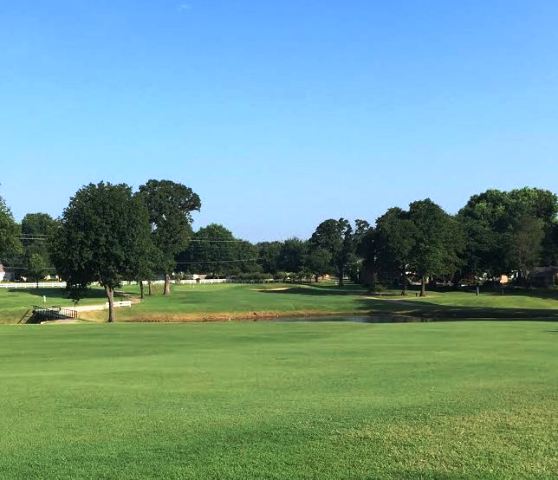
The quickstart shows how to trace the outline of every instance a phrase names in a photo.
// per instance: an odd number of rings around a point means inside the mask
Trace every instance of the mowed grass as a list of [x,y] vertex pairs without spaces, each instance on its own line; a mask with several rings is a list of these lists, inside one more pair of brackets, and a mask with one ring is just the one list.
[[239,322],[176,324],[152,324],[1,326],[0,399],[0,479],[142,479],[146,478],[191,479],[555,479],[558,475],[558,327],[553,322],[488,322],[484,321],[398,324]]
[[[220,320],[282,316],[308,316],[334,313],[360,315],[389,313],[440,319],[453,318],[513,318],[558,319],[558,292],[554,290],[507,290],[504,295],[491,291],[483,291],[479,297],[471,291],[429,292],[426,298],[415,297],[415,292],[410,291],[408,296],[402,297],[395,291],[386,292],[381,296],[369,296],[365,289],[357,285],[349,285],[341,289],[332,284],[292,285],[279,284],[263,285],[218,284],[212,285],[173,286],[171,297],[162,296],[159,284],[155,288],[154,295],[145,297],[144,301],[128,309],[118,309],[117,316],[118,321],[157,321]],[[72,301],[67,298],[64,289],[48,289],[10,290],[0,289],[0,323],[16,323],[32,305],[42,303],[42,295],[47,295],[47,305],[72,306]],[[101,289],[93,288],[80,304],[104,303],[106,299]],[[81,315],[92,320],[103,320],[106,316],[105,312]],[[138,286],[128,286],[123,289],[129,295],[137,297],[140,292]]]

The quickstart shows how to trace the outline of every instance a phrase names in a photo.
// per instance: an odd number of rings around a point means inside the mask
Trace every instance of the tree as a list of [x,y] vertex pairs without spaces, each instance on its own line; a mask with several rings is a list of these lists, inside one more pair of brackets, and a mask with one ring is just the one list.
[[[25,273],[29,278],[43,277],[52,270],[48,267],[52,264],[49,253],[49,242],[53,233],[56,229],[57,222],[49,215],[45,213],[31,213],[25,215],[21,223],[22,241],[24,252],[24,262],[27,266]],[[31,258],[35,255],[41,256],[41,261],[37,258]]]
[[138,196],[133,195],[130,187],[124,184],[115,185],[102,182],[96,185],[92,184],[83,187],[72,197],[68,206],[64,211],[51,244],[51,256],[58,270],[66,281],[71,295],[76,301],[80,299],[85,289],[93,282],[97,282],[104,287],[109,307],[108,322],[114,322],[114,291],[121,283],[122,279],[133,277],[137,274],[138,259],[147,256],[150,232],[147,209]]
[[529,275],[529,271],[539,263],[541,259],[542,247],[542,242],[545,236],[544,220],[527,215],[523,215],[516,220],[513,229],[507,238],[506,247],[508,251],[509,266],[510,270],[518,270],[520,281],[525,282]]
[[279,269],[291,273],[300,273],[304,268],[305,257],[307,252],[307,246],[306,242],[297,238],[292,238],[284,241],[281,246],[279,256],[278,265]]
[[331,272],[331,254],[326,250],[322,248],[316,248],[310,250],[308,254],[304,263],[309,272],[314,276],[316,283],[318,283],[319,277]]
[[409,214],[409,219],[413,222],[415,241],[410,257],[411,262],[417,274],[421,279],[421,296],[426,295],[426,278],[430,276],[453,274],[461,263],[460,255],[463,249],[464,241],[463,235],[458,222],[430,199],[410,203]]
[[236,256],[238,261],[234,265],[235,270],[244,273],[256,273],[261,271],[261,267],[258,263],[258,248],[250,242],[245,240],[238,240],[235,244]]
[[402,295],[406,295],[407,287],[407,273],[412,257],[412,253],[416,243],[416,228],[414,223],[409,217],[409,213],[399,208],[395,207],[390,209],[383,215],[377,219],[376,225],[375,244],[378,268],[385,274],[396,273],[399,278],[399,282],[402,290]]
[[264,273],[269,273],[274,274],[279,271],[279,259],[281,247],[281,242],[275,241],[270,242],[261,242],[256,245],[258,252],[258,263]]
[[521,218],[530,217],[540,220],[544,232],[540,248],[535,248],[541,255],[539,262],[549,265],[555,261],[556,255],[556,245],[554,235],[558,210],[558,198],[550,191],[533,188],[525,188],[506,192],[498,190],[489,190],[481,194],[472,196],[466,205],[459,211],[458,218],[465,232],[466,237],[465,258],[465,266],[468,273],[479,275],[486,273],[490,276],[494,276],[504,273],[513,273],[509,270],[516,264],[509,246],[509,241]]
[[315,250],[319,248],[330,252],[332,265],[339,279],[339,286],[343,286],[345,273],[348,265],[354,258],[354,243],[352,233],[352,228],[348,220],[342,218],[338,220],[332,219],[325,220],[317,227],[310,240],[310,248]]
[[231,269],[235,267],[238,259],[237,254],[237,241],[231,231],[227,229],[222,225],[214,223],[201,228],[193,234],[192,239],[187,250],[179,256],[180,265],[194,273],[201,273],[217,275],[225,275],[230,273]]
[[139,194],[147,208],[152,232],[152,238],[156,251],[157,268],[165,275],[164,295],[170,295],[170,275],[176,266],[176,256],[187,248],[188,241],[192,234],[191,225],[192,221],[191,212],[200,210],[201,204],[200,197],[187,186],[167,180],[150,180],[144,185],[140,186]]
[[377,232],[376,229],[370,227],[364,234],[360,235],[356,244],[356,252],[362,261],[361,260],[360,270],[358,278],[359,282],[364,285],[368,285],[370,292],[376,291],[378,280],[379,261],[378,252]]
[[15,221],[10,210],[1,196],[0,198],[0,262],[4,262],[11,257],[20,253],[21,253],[22,249],[21,243],[19,239],[20,233],[19,227]]
[[36,282],[36,287],[39,288],[38,282],[46,276],[48,272],[48,266],[44,258],[41,254],[37,253],[33,253],[27,258],[26,267],[26,272],[30,279]]

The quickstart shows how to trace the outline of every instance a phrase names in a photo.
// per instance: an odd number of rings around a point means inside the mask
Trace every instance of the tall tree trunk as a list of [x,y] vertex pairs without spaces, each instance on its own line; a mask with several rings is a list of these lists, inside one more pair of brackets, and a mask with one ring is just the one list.
[[170,276],[169,274],[165,274],[164,293],[162,294],[166,295],[170,295],[171,291],[170,286]]
[[151,280],[148,280],[148,295],[151,296],[152,294],[152,285]]
[[319,275],[317,274],[315,274],[315,283],[318,283],[319,281]]
[[338,285],[339,287],[343,287],[344,285],[344,269],[342,268],[339,273]]
[[115,319],[114,310],[114,292],[113,288],[106,286],[105,287],[105,291],[107,298],[109,306],[109,312],[108,321],[109,323],[113,323]]
[[377,289],[378,277],[377,271],[374,269],[375,270],[371,270],[370,275],[369,292],[372,293],[376,292]]
[[421,289],[420,296],[422,297],[426,296],[426,276],[423,275],[421,278]]
[[144,300],[144,287],[143,280],[139,280],[138,283],[139,283],[140,291],[140,299]]

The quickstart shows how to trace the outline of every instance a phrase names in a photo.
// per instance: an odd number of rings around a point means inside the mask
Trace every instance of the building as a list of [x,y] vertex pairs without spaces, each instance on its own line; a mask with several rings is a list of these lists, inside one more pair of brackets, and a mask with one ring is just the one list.
[[14,280],[14,276],[13,272],[8,269],[2,264],[0,262],[0,281],[12,281]]

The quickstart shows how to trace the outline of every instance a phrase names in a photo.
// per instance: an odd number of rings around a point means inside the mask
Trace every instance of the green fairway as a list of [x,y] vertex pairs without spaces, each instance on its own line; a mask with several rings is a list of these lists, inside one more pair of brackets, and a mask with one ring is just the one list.
[[[410,291],[408,296],[402,297],[396,292],[387,292],[380,296],[369,296],[364,289],[357,285],[349,285],[341,289],[331,284],[308,285],[264,284],[220,284],[212,285],[173,286],[171,297],[164,296],[158,291],[130,309],[117,310],[117,320],[122,321],[182,321],[225,320],[239,318],[262,318],[278,316],[308,316],[334,313],[360,315],[389,313],[437,319],[451,318],[548,319],[558,319],[558,293],[554,290],[509,290],[503,295],[488,290],[477,297],[472,291],[450,292],[444,293],[430,292],[426,298],[415,297],[415,292]],[[16,323],[32,305],[42,303],[42,294],[47,295],[47,305],[72,306],[63,289],[48,289],[10,290],[0,289],[0,323]],[[91,288],[87,298],[80,300],[80,305],[105,303],[104,292],[98,288]],[[106,311],[82,315],[85,319],[100,320],[106,319]],[[139,291],[137,286],[128,286],[123,289],[127,294],[137,298]]]
[[89,479],[377,479],[555,479],[558,473],[558,328],[553,322],[467,322],[404,324],[229,322],[210,324],[142,324],[42,326],[1,326],[0,331],[2,349],[0,402],[3,411],[0,420],[0,478]]

